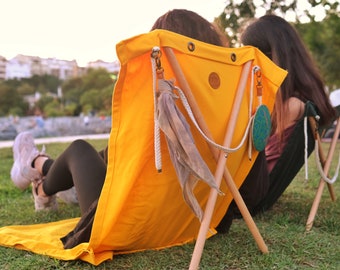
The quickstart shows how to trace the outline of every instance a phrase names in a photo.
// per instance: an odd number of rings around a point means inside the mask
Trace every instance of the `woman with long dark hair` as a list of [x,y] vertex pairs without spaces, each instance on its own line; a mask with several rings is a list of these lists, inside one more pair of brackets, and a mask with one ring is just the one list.
[[[276,183],[270,180],[270,174],[281,156],[286,145],[289,140],[297,122],[301,119],[305,111],[305,104],[308,100],[314,104],[320,117],[319,125],[323,126],[331,123],[335,118],[335,112],[325,91],[325,86],[320,74],[309,52],[295,29],[292,25],[282,18],[274,15],[265,15],[249,24],[241,36],[241,41],[243,45],[248,45],[256,47],[271,59],[276,64],[289,72],[277,93],[273,112],[271,117],[272,127],[271,133],[264,151],[260,152],[258,157],[249,174],[240,188],[240,192],[249,210],[253,214],[258,213],[261,209],[260,205],[275,188]],[[224,233],[228,231],[235,216],[240,217],[237,207],[233,200],[227,212],[217,229],[220,232]],[[303,151],[300,156],[304,156]]]
[[284,144],[283,139],[288,127],[291,126],[302,117],[304,110],[304,102],[311,101],[316,107],[320,116],[320,125],[323,126],[331,123],[335,116],[335,112],[325,91],[325,86],[321,76],[309,52],[294,27],[282,18],[274,15],[265,15],[248,26],[241,36],[241,42],[245,45],[255,46],[270,58],[275,63],[282,68],[288,71],[288,74],[281,86],[276,97],[275,105],[272,117],[272,134],[277,134],[280,143]]

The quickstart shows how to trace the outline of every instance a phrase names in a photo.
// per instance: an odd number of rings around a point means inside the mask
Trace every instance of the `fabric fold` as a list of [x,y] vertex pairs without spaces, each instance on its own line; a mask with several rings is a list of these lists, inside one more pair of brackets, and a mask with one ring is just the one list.
[[178,97],[174,92],[174,88],[173,81],[169,80],[158,79],[157,118],[160,128],[165,134],[168,147],[171,159],[176,171],[177,176],[183,191],[183,198],[201,222],[203,216],[203,212],[193,192],[198,180],[202,180],[211,187],[216,189],[221,193],[216,184],[215,179],[207,165],[201,156],[195,144],[194,139],[190,130],[190,127],[181,111],[180,111],[175,102]]

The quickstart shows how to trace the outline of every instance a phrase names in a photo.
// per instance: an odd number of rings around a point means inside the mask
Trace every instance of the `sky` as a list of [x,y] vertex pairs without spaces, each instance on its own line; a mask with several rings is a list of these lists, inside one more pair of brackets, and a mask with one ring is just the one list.
[[157,18],[171,9],[180,8],[188,9],[196,12],[209,21],[213,21],[223,10],[225,6],[225,0],[0,0],[0,55],[10,60],[18,54],[34,56],[45,58],[53,57],[64,60],[76,60],[79,66],[84,66],[91,61],[101,60],[111,62],[117,60],[115,45],[120,41],[136,35],[148,32]]

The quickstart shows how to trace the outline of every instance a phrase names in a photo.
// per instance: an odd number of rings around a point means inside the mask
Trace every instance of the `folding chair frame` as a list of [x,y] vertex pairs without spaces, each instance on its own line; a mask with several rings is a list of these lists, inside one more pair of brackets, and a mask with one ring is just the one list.
[[[336,146],[340,132],[340,115],[337,120],[335,131],[331,140],[330,146],[328,152],[327,156],[326,158],[322,149],[321,141],[316,121],[314,117],[309,117],[309,122],[314,132],[314,136],[318,144],[319,154],[321,163],[323,167],[323,170],[326,175],[328,174],[333,157]],[[321,178],[319,184],[309,215],[306,224],[306,231],[310,231],[313,225],[314,221],[320,202],[324,187],[326,182]],[[335,201],[335,196],[332,184],[327,183],[327,185],[332,201]]]
[[[227,185],[235,201],[239,208],[242,215],[258,246],[263,253],[268,253],[268,249],[260,233],[243,200],[229,172],[225,165],[227,158],[224,153],[220,152],[215,148],[209,145],[209,147],[217,163],[217,168],[215,174],[216,185],[220,186],[222,178],[224,177]],[[217,192],[215,189],[211,189],[209,197],[201,224],[189,269],[197,269],[202,255],[206,237],[208,231],[217,198]],[[188,101],[201,128],[210,139],[212,138],[211,134],[203,118],[190,88],[171,48],[165,46],[164,51],[172,67],[178,81],[187,97]],[[231,142],[236,122],[241,101],[244,94],[246,83],[251,67],[251,60],[250,62],[245,63],[243,69],[239,83],[229,123],[227,127],[223,146],[230,147]]]

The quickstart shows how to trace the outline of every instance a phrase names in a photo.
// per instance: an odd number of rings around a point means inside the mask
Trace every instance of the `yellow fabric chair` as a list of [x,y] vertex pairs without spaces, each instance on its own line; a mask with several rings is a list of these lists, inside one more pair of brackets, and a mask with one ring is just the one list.
[[[112,258],[114,254],[128,253],[148,249],[158,249],[187,243],[196,240],[200,227],[200,222],[183,200],[182,191],[172,165],[164,138],[161,133],[162,173],[158,172],[155,167],[154,140],[154,89],[153,68],[150,55],[153,48],[157,46],[162,50],[161,60],[165,79],[176,78],[173,68],[163,50],[167,47],[172,49],[201,112],[215,142],[222,145],[242,72],[245,63],[260,67],[263,90],[262,102],[272,111],[276,92],[286,75],[286,71],[281,70],[254,47],[224,48],[211,45],[163,30],[156,30],[149,33],[136,36],[118,43],[116,49],[121,65],[121,69],[114,91],[112,109],[112,128],[109,140],[109,158],[106,178],[98,206],[89,243],[84,243],[68,250],[64,249],[59,239],[70,231],[77,224],[78,218],[45,224],[0,227],[0,245],[18,248],[64,260],[80,259],[95,265]],[[247,143],[238,150],[229,154],[226,165],[238,189],[256,160],[257,152],[253,151],[249,160]],[[248,110],[252,76],[248,75],[246,82],[246,89],[240,104],[236,127],[232,135],[231,147],[238,145],[245,133],[249,118]],[[224,195],[217,198],[206,238],[216,233],[214,229],[222,218],[233,198],[223,180],[220,187]],[[216,170],[216,162],[207,143],[188,119],[198,149],[212,173]],[[200,180],[193,192],[203,210],[209,198],[210,187]],[[255,99],[253,110],[259,105]],[[178,104],[179,108],[184,111],[182,105]]]

